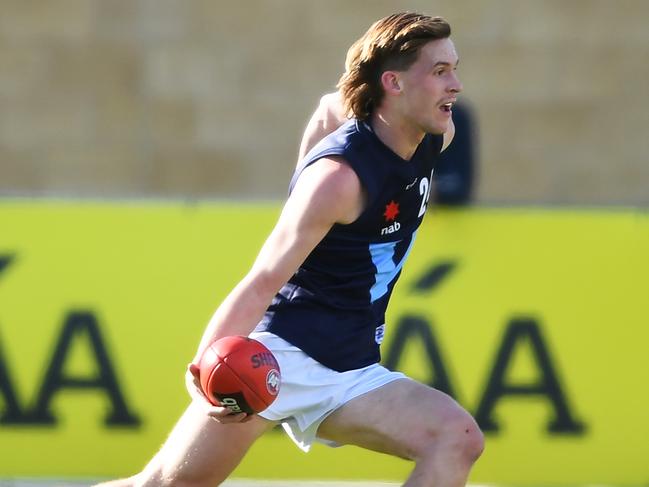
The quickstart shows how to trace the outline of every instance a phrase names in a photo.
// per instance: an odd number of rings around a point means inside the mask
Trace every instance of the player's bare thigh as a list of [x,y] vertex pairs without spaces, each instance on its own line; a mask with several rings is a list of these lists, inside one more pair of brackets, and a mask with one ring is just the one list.
[[331,414],[321,425],[318,431],[319,437],[343,444],[351,444],[412,460],[416,460],[422,449],[434,443],[436,438],[458,434],[473,434],[480,436],[479,429],[472,417],[447,394],[410,379],[398,379],[352,400]]
[[206,415],[200,405],[192,403],[178,421],[161,449],[137,478],[137,485],[166,485],[177,484],[202,486],[217,485],[224,480],[239,463],[251,445],[265,432],[276,424],[255,415],[249,422],[233,424],[220,424]]

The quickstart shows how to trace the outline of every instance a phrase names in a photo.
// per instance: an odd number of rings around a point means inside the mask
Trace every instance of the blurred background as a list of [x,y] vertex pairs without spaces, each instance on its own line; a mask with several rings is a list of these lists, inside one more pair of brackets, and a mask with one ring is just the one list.
[[211,0],[61,0],[47,1],[1,0],[0,7],[0,193],[4,195],[278,199],[284,197],[303,127],[322,94],[333,90],[342,71],[346,49],[374,20],[400,9],[443,15],[451,24],[460,62],[459,74],[464,84],[463,99],[472,105],[479,130],[475,202],[493,204],[645,205],[649,202],[646,128],[649,124],[649,31],[646,27],[648,5],[641,0],[495,1],[310,1],[270,0],[230,3]]
[[[645,351],[649,313],[645,304],[649,271],[649,136],[649,3],[642,0],[436,0],[243,0],[0,0],[0,485],[39,485],[53,478],[76,484],[135,473],[154,453],[187,403],[182,373],[213,310],[246,271],[276,218],[296,161],[302,130],[323,94],[335,90],[348,47],[377,19],[402,9],[443,16],[450,22],[460,61],[458,74],[465,87],[454,115],[459,131],[437,175],[434,216],[427,218],[392,304],[383,355],[389,365],[450,393],[478,418],[487,435],[487,448],[470,481],[516,486],[647,485],[649,366]],[[282,435],[273,433],[256,445],[235,478],[276,479],[353,479],[399,481],[410,471],[408,463],[354,450],[316,449],[305,457]]]

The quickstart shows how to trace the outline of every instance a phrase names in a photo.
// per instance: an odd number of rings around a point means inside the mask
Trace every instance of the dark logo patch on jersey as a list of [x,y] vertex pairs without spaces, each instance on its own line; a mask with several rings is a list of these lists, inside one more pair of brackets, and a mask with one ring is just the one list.
[[391,200],[386,206],[384,214],[385,220],[386,222],[390,221],[394,221],[399,213],[399,203],[394,201],[395,200]]

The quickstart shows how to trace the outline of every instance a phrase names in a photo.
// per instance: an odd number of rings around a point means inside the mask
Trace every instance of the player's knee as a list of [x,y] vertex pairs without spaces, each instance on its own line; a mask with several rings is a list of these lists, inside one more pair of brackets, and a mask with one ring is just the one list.
[[463,446],[466,459],[472,464],[480,457],[484,450],[485,445],[484,436],[478,425],[472,417],[469,422],[465,424]]
[[467,465],[473,464],[480,456],[484,448],[484,437],[478,425],[470,414],[459,408],[447,412],[441,427],[427,429],[423,428],[414,447],[413,458],[422,459],[432,456],[439,455],[440,449],[461,463]]
[[464,410],[460,410],[453,415],[445,424],[442,433],[445,437],[445,441],[455,450],[459,458],[470,464],[474,463],[482,453],[484,449],[484,436],[473,417]]

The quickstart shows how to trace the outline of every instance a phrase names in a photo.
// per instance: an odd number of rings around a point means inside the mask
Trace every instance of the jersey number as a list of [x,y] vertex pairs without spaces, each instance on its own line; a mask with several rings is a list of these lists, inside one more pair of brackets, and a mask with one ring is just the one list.
[[[420,195],[422,196],[422,200],[420,208],[418,215],[418,218],[423,216],[425,213],[430,195],[431,187],[432,186],[429,182],[429,178],[422,178],[419,185]],[[431,176],[430,180],[432,181],[433,171],[431,171]]]

